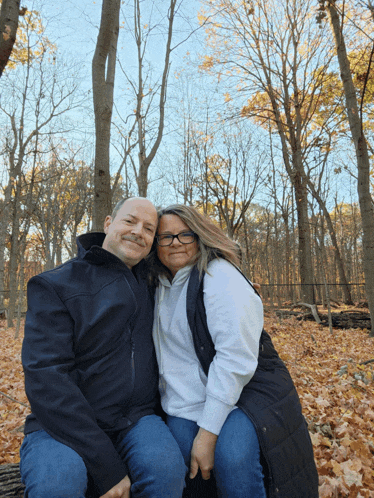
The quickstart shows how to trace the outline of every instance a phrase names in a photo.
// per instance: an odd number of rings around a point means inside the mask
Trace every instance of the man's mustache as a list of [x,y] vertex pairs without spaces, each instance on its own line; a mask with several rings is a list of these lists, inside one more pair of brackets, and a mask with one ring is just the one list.
[[131,236],[122,236],[123,241],[124,240],[128,240],[134,242],[143,247],[147,247],[143,239],[134,235],[129,235]]

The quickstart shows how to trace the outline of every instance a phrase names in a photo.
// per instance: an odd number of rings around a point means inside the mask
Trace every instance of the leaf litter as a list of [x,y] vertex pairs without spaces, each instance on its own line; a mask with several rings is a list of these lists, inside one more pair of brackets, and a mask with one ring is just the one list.
[[[374,360],[374,338],[370,338],[366,329],[333,329],[333,335],[325,327],[309,321],[300,322],[293,317],[282,320],[273,313],[266,313],[265,325],[281,357],[290,371],[298,391],[312,440],[319,476],[319,498],[374,498]],[[0,353],[0,395],[0,464],[19,462],[19,450],[23,437],[22,431],[25,417],[30,411],[24,390],[23,373],[21,363],[22,333],[18,339],[14,339],[15,328],[6,329],[4,321],[0,321],[0,332],[2,339],[2,347]]]

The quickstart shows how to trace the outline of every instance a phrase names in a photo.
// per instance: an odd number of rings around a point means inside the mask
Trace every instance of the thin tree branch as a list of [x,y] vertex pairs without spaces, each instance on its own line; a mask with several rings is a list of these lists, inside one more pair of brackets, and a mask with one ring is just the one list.
[[31,410],[31,407],[28,405],[12,397],[1,391],[0,390],[0,394],[14,402],[18,403],[27,408]]

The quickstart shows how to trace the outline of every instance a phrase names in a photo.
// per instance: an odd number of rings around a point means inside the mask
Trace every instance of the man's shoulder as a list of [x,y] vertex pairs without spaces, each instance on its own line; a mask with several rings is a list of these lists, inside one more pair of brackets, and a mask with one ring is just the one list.
[[93,293],[98,292],[101,288],[118,277],[102,265],[96,265],[77,257],[71,259],[64,263],[52,269],[43,272],[33,277],[29,281],[30,285],[39,285],[52,287],[63,299],[69,296],[82,293]]
[[[125,296],[134,294],[131,290],[131,285],[126,271],[119,271],[118,267],[113,267],[101,262],[93,263],[92,261],[76,257],[59,266],[35,276],[29,280],[28,287],[30,291],[40,289],[50,290],[57,293],[63,302],[78,296],[91,296],[98,295],[103,291],[107,292],[109,288],[108,286],[117,285],[120,292]],[[143,280],[140,287],[144,289],[146,285]]]
[[32,277],[30,281],[42,279],[51,283],[55,281],[60,281],[65,275],[67,276],[72,273],[82,265],[83,261],[75,257],[53,268],[40,273]]

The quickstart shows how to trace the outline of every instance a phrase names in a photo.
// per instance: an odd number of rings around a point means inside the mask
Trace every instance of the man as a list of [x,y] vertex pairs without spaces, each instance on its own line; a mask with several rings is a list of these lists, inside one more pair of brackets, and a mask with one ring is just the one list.
[[144,198],[130,198],[119,203],[111,216],[105,218],[104,233],[86,234],[78,238],[78,256],[58,267],[32,278],[28,285],[28,305],[22,354],[26,392],[33,412],[26,420],[20,467],[27,498],[84,498],[89,474],[101,498],[123,498],[134,497],[176,498],[182,495],[186,470],[178,446],[163,421],[154,414],[157,393],[158,375],[151,334],[153,315],[152,304],[142,272],[142,259],[150,252],[157,226],[157,213],[152,203]]

